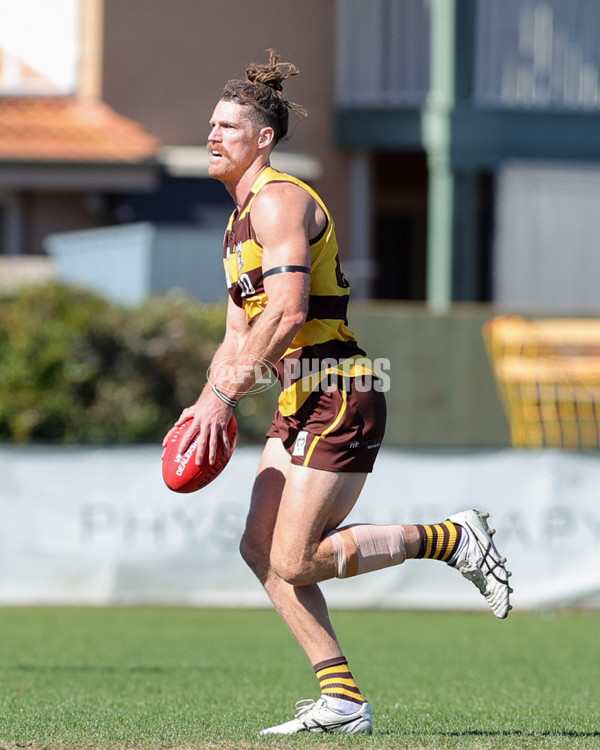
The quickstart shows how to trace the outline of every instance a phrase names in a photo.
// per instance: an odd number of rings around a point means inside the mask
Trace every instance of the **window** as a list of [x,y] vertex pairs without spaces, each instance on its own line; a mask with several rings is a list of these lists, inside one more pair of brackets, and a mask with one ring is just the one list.
[[476,98],[479,104],[505,107],[579,109],[600,109],[600,3],[595,0],[479,0],[477,24],[477,53]]
[[76,90],[79,49],[79,20],[80,0],[17,0],[0,0],[0,95],[49,94],[63,95],[72,93]]
[[0,254],[7,254],[7,233],[6,208],[0,200]]
[[338,0],[337,33],[338,42],[337,57],[337,103],[341,106],[356,107],[417,106],[425,101],[429,88],[429,69],[430,25],[428,0]]
[[0,191],[0,255],[5,254],[13,254],[21,252],[21,236],[20,227],[21,223],[20,204],[18,195],[8,192]]

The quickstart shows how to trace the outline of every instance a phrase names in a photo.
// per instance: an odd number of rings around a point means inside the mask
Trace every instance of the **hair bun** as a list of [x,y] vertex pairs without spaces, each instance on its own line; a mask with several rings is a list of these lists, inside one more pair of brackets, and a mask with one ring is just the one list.
[[283,91],[283,76],[278,71],[265,69],[267,66],[252,66],[247,69],[246,74],[247,81],[250,83],[266,85],[278,92]]
[[249,83],[265,85],[278,92],[283,92],[283,81],[299,73],[299,71],[296,66],[289,62],[279,63],[279,58],[273,49],[268,49],[269,57],[269,62],[266,64],[250,64],[246,71],[246,78]]
[[278,58],[273,49],[268,49],[269,61],[265,64],[250,63],[247,68],[245,81],[235,79],[226,83],[221,96],[222,101],[230,101],[249,109],[247,116],[261,127],[267,126],[273,128],[275,135],[275,145],[288,134],[288,118],[290,111],[303,118],[307,116],[307,111],[303,106],[287,100],[283,93],[283,83],[287,78],[299,74],[296,66],[289,62],[279,63]]

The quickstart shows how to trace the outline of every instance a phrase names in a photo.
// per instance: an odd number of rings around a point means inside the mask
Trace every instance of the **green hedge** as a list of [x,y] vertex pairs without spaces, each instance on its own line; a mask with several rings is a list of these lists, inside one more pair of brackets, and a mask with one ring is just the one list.
[[[153,298],[134,310],[117,306],[90,292],[58,284],[27,288],[0,298],[0,440],[21,442],[46,441],[73,443],[127,443],[160,441],[183,407],[193,403],[206,381],[206,373],[212,356],[223,335],[225,323],[225,306],[202,305],[182,295]],[[270,419],[276,394],[269,392],[243,398],[237,412],[241,440],[253,440],[262,437]]]

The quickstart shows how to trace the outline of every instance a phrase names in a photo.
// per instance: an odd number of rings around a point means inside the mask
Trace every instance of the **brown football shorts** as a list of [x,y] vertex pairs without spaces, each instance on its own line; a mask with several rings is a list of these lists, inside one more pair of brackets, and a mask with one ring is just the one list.
[[384,436],[386,421],[386,403],[384,393],[374,387],[375,381],[371,381],[369,389],[361,392],[361,377],[345,380],[346,388],[334,384],[329,390],[313,392],[295,414],[285,417],[277,410],[267,437],[279,437],[290,456],[293,464],[333,472],[371,472]]

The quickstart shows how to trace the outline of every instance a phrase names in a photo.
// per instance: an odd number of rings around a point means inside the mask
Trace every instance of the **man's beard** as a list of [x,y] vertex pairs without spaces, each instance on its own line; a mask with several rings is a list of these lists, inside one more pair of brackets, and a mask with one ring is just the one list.
[[226,177],[232,166],[231,160],[228,151],[218,144],[208,143],[207,146],[207,151],[210,157],[214,151],[221,155],[218,160],[209,162],[208,172],[210,176],[219,179]]

